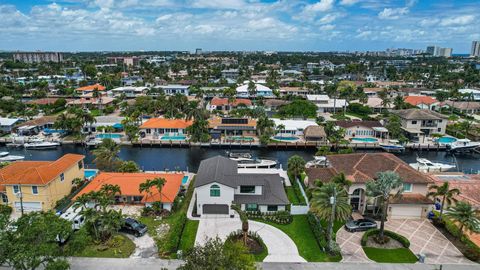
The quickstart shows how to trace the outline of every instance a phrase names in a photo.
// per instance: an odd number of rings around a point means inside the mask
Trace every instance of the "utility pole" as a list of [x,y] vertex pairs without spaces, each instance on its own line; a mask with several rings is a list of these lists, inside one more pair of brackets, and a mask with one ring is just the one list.
[[328,245],[330,250],[334,249],[333,248],[332,241],[333,228],[333,224],[335,220],[336,213],[336,201],[337,193],[336,186],[334,186],[332,195],[330,198],[330,204],[332,205],[332,209],[331,214],[327,236],[328,234]]
[[23,199],[23,195],[21,187],[20,183],[19,185],[18,183],[19,191],[16,195],[20,198],[21,216],[25,215],[24,214]]

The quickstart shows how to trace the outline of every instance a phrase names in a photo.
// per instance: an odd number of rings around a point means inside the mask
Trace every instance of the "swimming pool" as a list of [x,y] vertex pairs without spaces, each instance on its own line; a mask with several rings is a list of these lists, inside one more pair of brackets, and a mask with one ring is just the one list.
[[375,138],[352,138],[352,142],[355,143],[376,143],[379,141]]
[[439,143],[445,144],[449,144],[454,142],[458,140],[457,139],[453,137],[451,137],[445,136],[440,138],[436,141]]
[[186,174],[182,179],[182,185],[188,184],[187,183],[189,179],[189,178]]
[[175,136],[163,136],[162,135],[161,140],[186,140],[186,136],[184,135],[177,135]]
[[275,140],[284,141],[295,141],[299,140],[299,137],[293,136],[275,136],[273,137]]
[[250,137],[234,136],[230,137],[229,139],[237,141],[245,141],[249,142],[254,141],[254,139]]
[[91,179],[97,175],[98,171],[99,170],[91,169],[85,169],[84,172],[84,176],[85,178],[90,180]]
[[98,134],[94,137],[98,138],[103,139],[109,138],[112,139],[119,139],[124,135],[120,134],[104,133],[100,134]]

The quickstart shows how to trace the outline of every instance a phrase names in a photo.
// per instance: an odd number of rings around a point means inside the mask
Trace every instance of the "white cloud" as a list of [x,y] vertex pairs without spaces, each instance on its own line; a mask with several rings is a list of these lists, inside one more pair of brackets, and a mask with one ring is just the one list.
[[221,9],[241,9],[246,7],[248,5],[242,0],[196,0],[192,1],[191,6],[195,8],[202,8]]
[[340,3],[340,5],[349,6],[351,6],[361,1],[359,0],[341,0]]
[[319,27],[319,30],[324,31],[328,31],[332,30],[337,26],[330,24],[326,24],[328,25],[323,25]]
[[328,11],[332,9],[334,5],[335,0],[322,0],[318,2],[317,3],[305,6],[305,8],[304,10],[308,12],[323,12]]
[[328,24],[334,21],[338,18],[338,15],[334,14],[328,14],[324,16],[320,19],[317,21],[321,24]]
[[409,9],[408,7],[404,7],[402,8],[384,8],[384,10],[378,13],[378,17],[381,19],[387,19],[392,20],[399,19],[400,17],[409,13]]
[[451,26],[466,25],[471,23],[475,20],[475,16],[473,15],[465,15],[461,16],[449,17],[441,20],[440,25],[443,26]]

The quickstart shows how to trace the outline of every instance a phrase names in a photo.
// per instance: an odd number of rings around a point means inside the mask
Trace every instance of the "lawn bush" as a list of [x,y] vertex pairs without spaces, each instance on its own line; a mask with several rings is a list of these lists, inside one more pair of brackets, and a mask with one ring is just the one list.
[[[401,243],[405,248],[409,248],[410,244],[409,240],[405,237],[401,235],[391,231],[385,230],[384,232],[385,236],[387,236]],[[379,229],[371,229],[371,230],[366,231],[361,240],[361,244],[364,248],[367,244],[368,238],[371,236],[377,235],[380,231]]]
[[317,242],[321,249],[325,252],[326,249],[328,244],[326,237],[326,233],[321,223],[315,215],[310,212],[308,212],[307,216],[310,227],[315,237],[316,242]]
[[10,216],[13,210],[12,207],[11,207],[7,205],[1,205],[0,203],[0,215],[3,215]]
[[291,214],[289,212],[285,211],[280,211],[267,213],[263,213],[259,211],[246,211],[247,216],[249,219],[253,219],[272,222],[278,224],[289,224],[292,222],[293,218]]

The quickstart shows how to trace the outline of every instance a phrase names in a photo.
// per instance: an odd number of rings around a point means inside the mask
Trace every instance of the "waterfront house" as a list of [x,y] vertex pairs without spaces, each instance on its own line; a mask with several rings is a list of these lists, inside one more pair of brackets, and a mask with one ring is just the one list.
[[229,102],[228,98],[223,98],[215,97],[207,104],[206,108],[210,111],[216,110],[225,111],[230,111],[231,109],[235,109],[240,106],[243,106],[248,108],[252,108],[252,104],[251,100],[247,99],[238,98],[234,100],[231,102]]
[[199,215],[234,215],[235,211],[230,208],[232,204],[239,205],[243,211],[249,211],[272,212],[286,210],[286,206],[290,204],[284,189],[282,179],[278,174],[244,174],[238,173],[237,162],[221,156],[218,156],[203,160],[200,164],[195,183],[195,188],[193,197],[196,205],[196,213]]
[[[54,161],[18,161],[10,164],[0,170],[0,188],[6,196],[7,204],[11,206],[15,212],[20,212],[22,207],[25,212],[34,211],[48,211],[54,209],[56,203],[65,196],[69,195],[72,189],[72,183],[75,178],[84,179],[84,166],[83,162],[84,156],[75,154],[67,154]],[[23,203],[20,202],[20,196],[22,197]]]
[[227,136],[244,136],[251,137],[256,136],[256,128],[257,120],[250,118],[241,118],[219,117],[214,117],[208,120],[209,124],[209,130],[211,135],[213,139],[219,139],[222,135]]
[[462,97],[466,100],[469,100],[480,101],[480,90],[478,89],[459,89],[459,92],[465,97]]
[[97,83],[97,84],[80,87],[75,89],[75,91],[79,94],[84,95],[92,93],[93,93],[94,90],[100,91],[98,92],[102,95],[106,94],[105,93],[106,87]]
[[126,117],[116,116],[97,116],[94,123],[86,123],[83,128],[83,132],[86,133],[93,132],[97,132],[99,127],[112,127],[117,131],[122,130],[123,128],[122,122],[125,118]]
[[392,111],[392,113],[400,117],[401,121],[402,128],[407,134],[410,138],[419,140],[423,142],[425,137],[429,137],[433,134],[439,134],[444,135],[446,130],[447,123],[448,117],[435,111],[418,109],[407,109],[405,110],[400,110]]
[[53,128],[55,122],[57,118],[57,116],[45,116],[37,118],[22,123],[14,127],[13,129],[18,135],[25,136],[37,135],[38,134],[45,129],[49,128],[49,129]]
[[375,138],[386,139],[388,136],[388,130],[378,121],[365,121],[357,120],[347,121],[344,120],[335,122],[336,126],[345,129],[345,139],[360,138]]
[[286,137],[297,136],[302,136],[304,135],[304,131],[307,127],[312,126],[318,126],[318,125],[315,121],[303,120],[298,120],[288,119],[286,120],[275,118],[270,119],[273,120],[275,124],[276,134],[276,136],[282,136]]
[[171,137],[180,136],[185,138],[186,133],[186,129],[193,124],[193,121],[187,121],[183,119],[177,119],[155,118],[149,119],[140,126],[140,133],[142,138],[155,139],[160,139],[163,137]]
[[124,95],[128,98],[134,98],[141,95],[145,95],[147,92],[148,88],[146,87],[122,86],[124,87],[118,87],[111,90],[111,92],[114,97],[118,97]]
[[453,109],[462,113],[467,114],[476,114],[480,113],[480,102],[476,101],[454,101],[448,100],[441,103],[440,103],[439,107],[441,108],[450,109],[453,107]]
[[404,101],[409,104],[412,105],[421,109],[436,110],[439,105],[439,103],[435,98],[428,96],[406,96],[405,98],[404,96]]
[[161,90],[165,95],[172,95],[181,94],[187,96],[189,95],[189,88],[191,88],[187,85],[170,84],[168,85],[163,85],[155,86],[154,88]]
[[342,111],[347,105],[348,107],[348,102],[344,99],[333,99],[329,97],[327,96],[329,95],[307,95],[307,99],[312,102],[317,106],[317,112],[320,113],[331,113],[335,111],[338,112]]
[[[171,211],[173,203],[179,192],[181,187],[182,181],[185,175],[182,173],[123,173],[101,172],[85,187],[73,198],[75,199],[84,194],[94,191],[99,191],[103,185],[119,185],[121,193],[115,197],[115,203],[120,204],[151,206],[154,202],[161,202],[163,209]],[[139,189],[140,185],[149,179],[153,180],[155,178],[162,178],[166,180],[160,194],[159,190],[155,187],[151,188],[150,192],[140,192]]]
[[10,133],[16,124],[18,124],[21,120],[22,119],[16,118],[6,118],[0,117],[0,134],[3,133]]
[[[268,87],[258,83],[255,83],[256,91],[256,92],[255,96],[268,97],[274,97],[273,90]],[[236,88],[237,96],[237,97],[242,98],[247,98],[251,97],[249,92],[248,91],[248,83],[246,83]]]
[[327,136],[326,134],[323,126],[319,126],[311,125],[305,128],[303,132],[305,141],[328,142],[327,141]]
[[349,154],[331,155],[327,156],[328,164],[327,168],[310,168],[306,169],[305,185],[314,186],[316,181],[328,182],[336,175],[340,173],[344,173],[347,179],[351,181],[352,185],[348,188],[349,202],[353,210],[363,215],[377,215],[379,212],[379,200],[366,196],[366,183],[369,181],[375,181],[378,172],[393,171],[400,175],[403,181],[403,194],[398,198],[391,201],[388,210],[388,216],[392,218],[425,218],[427,214],[433,207],[433,201],[426,197],[428,190],[428,185],[433,182],[429,176],[415,170],[393,154],[387,153],[357,153]]

